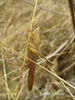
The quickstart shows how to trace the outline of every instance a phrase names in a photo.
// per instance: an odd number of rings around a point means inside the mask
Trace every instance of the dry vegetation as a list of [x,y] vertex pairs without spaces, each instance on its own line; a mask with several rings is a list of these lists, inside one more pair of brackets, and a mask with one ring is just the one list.
[[[34,8],[35,0],[26,0],[28,1],[20,0],[0,0],[0,100],[15,100],[16,91],[19,79],[21,67],[23,62],[23,58],[26,46],[28,36],[32,17]],[[40,41],[41,39],[40,48],[40,53],[45,57],[47,56],[54,64],[51,68],[62,78],[74,86],[75,86],[75,41],[73,33],[73,29],[68,2],[68,0],[38,0],[38,4],[35,17],[34,19],[33,30],[37,27],[39,26],[40,28]],[[65,87],[59,80],[59,79],[55,77],[47,71],[39,66],[36,67],[34,82],[34,86],[31,92],[28,92],[27,84],[27,80],[28,72],[27,68],[24,68],[24,72],[22,82],[22,90],[19,97],[19,100],[68,100],[74,100]],[[39,64],[41,60],[42,61],[41,65],[46,69],[50,70],[50,64],[49,63],[45,61],[39,56],[38,61]],[[75,95],[75,87],[74,89],[70,86],[66,85],[72,94]],[[56,54],[54,52],[57,50]],[[52,56],[50,55],[55,54]],[[72,36],[71,37],[71,38],[68,37]],[[65,44],[65,46],[62,45]]]

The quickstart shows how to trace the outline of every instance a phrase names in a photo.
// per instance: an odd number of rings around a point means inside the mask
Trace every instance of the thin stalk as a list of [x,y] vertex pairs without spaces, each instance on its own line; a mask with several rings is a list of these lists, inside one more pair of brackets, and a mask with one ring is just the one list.
[[17,90],[16,96],[17,98],[18,94],[19,90],[22,77],[23,69],[26,58],[28,47],[31,34],[32,26],[33,23],[36,10],[36,8],[38,0],[36,0],[34,10],[32,18],[31,27],[30,25],[30,30],[28,38],[27,44],[25,52],[24,58],[21,71],[20,76],[19,82]]

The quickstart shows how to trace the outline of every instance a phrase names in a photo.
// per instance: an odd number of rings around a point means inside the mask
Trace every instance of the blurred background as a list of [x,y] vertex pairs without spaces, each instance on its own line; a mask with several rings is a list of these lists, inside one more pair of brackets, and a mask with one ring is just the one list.
[[[20,73],[26,46],[27,41],[30,29],[31,22],[34,9],[35,1],[36,0],[0,0],[0,100],[15,100],[16,91],[19,81]],[[32,31],[36,29],[38,27],[40,27],[40,48],[39,52],[45,57],[46,57],[54,63],[53,67],[52,65],[51,67],[54,71],[59,76],[65,80],[72,85],[75,86],[75,43],[73,26],[70,11],[68,0],[38,0],[38,2],[34,20],[33,27]],[[24,68],[23,72],[23,76],[21,89],[20,94],[18,100],[67,100],[74,100],[65,87],[59,80],[59,79],[55,77],[47,71],[39,66],[36,66],[34,81],[34,85],[32,90],[30,93],[28,90],[27,84],[28,72],[27,68]],[[40,64],[45,68],[50,71],[50,64],[49,62],[45,61],[39,56],[37,61],[39,65]],[[71,87],[67,85],[66,84],[67,87],[74,96],[75,94],[75,90]],[[27,61],[26,59],[26,63],[27,65]]]

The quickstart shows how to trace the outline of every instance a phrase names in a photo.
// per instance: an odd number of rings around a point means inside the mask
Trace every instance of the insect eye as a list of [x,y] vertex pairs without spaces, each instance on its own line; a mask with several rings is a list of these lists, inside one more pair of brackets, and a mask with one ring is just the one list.
[[33,35],[35,34],[31,33],[31,37],[35,36]]

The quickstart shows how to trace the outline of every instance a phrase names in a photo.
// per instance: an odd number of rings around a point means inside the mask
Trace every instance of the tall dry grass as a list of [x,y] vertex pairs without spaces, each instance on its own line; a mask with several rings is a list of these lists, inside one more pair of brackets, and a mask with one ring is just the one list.
[[[21,67],[22,66],[23,58],[25,50],[30,27],[33,12],[34,8],[35,0],[24,1],[22,0],[0,0],[0,49],[0,99],[3,100],[15,100],[16,91],[20,75]],[[54,64],[55,65],[51,66],[54,71],[62,78],[66,80],[66,81],[74,86],[75,78],[74,80],[75,74],[75,67],[74,69],[75,63],[75,42],[73,33],[73,29],[68,2],[67,0],[39,0],[33,25],[33,29],[32,32],[38,25],[40,28],[40,37],[41,41],[40,46],[40,52],[44,57],[48,57]],[[47,71],[39,66],[36,67],[34,82],[34,86],[32,91],[28,93],[27,83],[27,79],[28,73],[27,68],[24,68],[23,73],[24,71],[22,82],[22,90],[20,94],[19,100],[54,100],[60,100],[58,99],[65,100],[72,100],[72,97],[67,90],[66,90],[64,85],[55,77]],[[49,70],[49,63],[45,61],[44,62],[39,55],[38,61],[43,67]],[[66,85],[72,94],[74,95],[74,89],[67,85]],[[70,41],[69,39],[70,36]],[[40,62],[43,61],[42,63]]]

